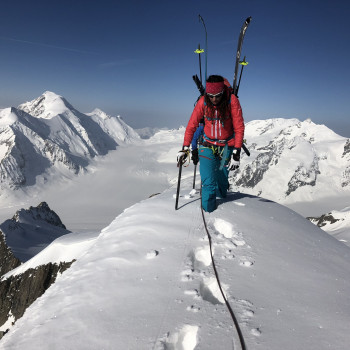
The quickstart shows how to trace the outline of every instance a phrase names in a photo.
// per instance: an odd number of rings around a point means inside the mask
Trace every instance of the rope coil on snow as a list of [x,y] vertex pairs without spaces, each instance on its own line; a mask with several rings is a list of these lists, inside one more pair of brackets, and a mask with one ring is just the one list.
[[204,214],[204,211],[202,205],[202,201],[201,190],[200,193],[200,202],[201,210],[204,226],[205,229],[208,237],[209,242],[210,252],[212,263],[216,279],[221,293],[232,319],[238,334],[242,350],[247,350],[243,335],[236,317],[235,316],[230,304],[229,303],[225,295],[221,285],[218,273],[216,267],[212,249],[212,241],[211,236],[208,229]]

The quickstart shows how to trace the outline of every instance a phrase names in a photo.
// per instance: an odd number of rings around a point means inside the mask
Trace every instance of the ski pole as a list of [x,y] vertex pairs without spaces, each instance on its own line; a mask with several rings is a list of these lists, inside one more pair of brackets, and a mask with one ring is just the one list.
[[250,152],[245,145],[246,144],[242,144],[242,147],[244,151],[247,155],[248,156],[250,156]]
[[177,165],[179,169],[178,177],[177,190],[176,196],[175,209],[176,211],[178,208],[179,195],[180,189],[181,176],[182,170],[182,156],[179,160],[178,164]]
[[242,67],[241,68],[239,80],[237,87],[237,92],[236,92],[238,96],[238,93],[240,85],[242,75],[244,66],[248,65],[248,62],[245,61],[245,57],[246,59],[245,55],[242,62],[241,60],[239,63]]
[[193,185],[193,189],[195,189],[196,174],[196,171],[197,163],[194,167],[194,172]]
[[193,52],[197,53],[199,56],[199,62],[200,78],[201,83],[202,81],[202,76],[201,61],[201,54],[202,52],[203,54],[204,50],[200,48],[200,44],[198,44],[198,49]]

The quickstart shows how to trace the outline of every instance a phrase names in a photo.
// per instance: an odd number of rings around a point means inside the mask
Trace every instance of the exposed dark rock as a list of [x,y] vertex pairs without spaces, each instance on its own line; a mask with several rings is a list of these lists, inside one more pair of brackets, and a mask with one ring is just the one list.
[[316,158],[315,157],[309,169],[304,168],[306,167],[300,166],[298,167],[290,180],[288,184],[288,188],[286,192],[286,196],[290,195],[293,192],[299,188],[303,186],[315,186],[316,184],[317,177],[320,173],[318,165],[318,159]]
[[307,217],[308,220],[315,224],[319,227],[322,227],[328,224],[333,224],[341,220],[339,219],[335,219],[329,212],[328,214],[324,214],[319,217]]
[[[33,248],[35,245],[44,246],[50,243],[56,238],[69,232],[61,221],[57,214],[50,209],[46,202],[42,202],[36,207],[30,207],[28,210],[22,209],[17,212],[11,220],[7,220],[1,225],[0,238],[0,326],[3,326],[8,320],[10,316],[14,323],[24,314],[25,310],[55,282],[57,275],[70,267],[74,260],[70,262],[50,263],[33,268],[28,269],[24,272],[18,275],[12,275],[5,279],[4,275],[19,266],[21,263],[20,259],[26,261],[20,257],[30,258],[33,254]],[[8,330],[0,331],[0,340],[4,335]],[[34,239],[35,243],[30,241]]]
[[46,202],[42,202],[36,207],[31,207],[28,209],[24,209],[18,210],[12,218],[7,220],[0,224],[0,229],[4,234],[6,243],[16,257],[23,262],[28,260],[38,253],[57,238],[70,232],[66,228],[57,214],[51,210]]
[[5,241],[3,233],[0,230],[0,277],[15,268],[21,264],[21,261],[17,258],[16,258],[11,250],[7,245]]
[[242,173],[241,177],[235,182],[235,186],[243,186],[249,188],[253,188],[262,180],[265,173],[269,168],[269,164],[273,158],[274,154],[271,150],[271,152],[265,152],[258,155],[251,165],[246,166]]
[[237,180],[234,180],[234,185],[239,186],[250,188],[254,188],[259,182],[263,180],[264,174],[268,171],[270,167],[278,164],[280,157],[283,152],[284,148],[291,146],[282,135],[276,139],[272,141],[270,141],[268,145],[255,149],[261,152],[252,163],[247,165],[241,172],[240,170],[240,175]]
[[[26,309],[54,283],[58,274],[63,272],[70,267],[75,260],[68,262],[61,262],[60,264],[52,263],[40,266],[34,269],[32,268],[19,275],[14,275],[0,281],[0,326],[4,324],[8,319],[9,315],[14,316],[14,322],[24,315]],[[0,333],[0,339],[4,335]]]
[[342,157],[343,157],[350,153],[350,139],[347,139],[346,144],[344,146],[344,151],[342,155]]
[[341,186],[344,187],[349,186],[350,184],[350,166],[348,166],[344,171],[343,173]]
[[151,195],[148,197],[151,198],[160,194],[161,193],[155,193]]

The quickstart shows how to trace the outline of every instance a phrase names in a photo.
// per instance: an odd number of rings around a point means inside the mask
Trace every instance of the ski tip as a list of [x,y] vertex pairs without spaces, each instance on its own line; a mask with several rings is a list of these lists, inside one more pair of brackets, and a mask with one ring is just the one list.
[[250,16],[246,19],[246,23],[248,23],[249,24],[252,19],[252,17]]

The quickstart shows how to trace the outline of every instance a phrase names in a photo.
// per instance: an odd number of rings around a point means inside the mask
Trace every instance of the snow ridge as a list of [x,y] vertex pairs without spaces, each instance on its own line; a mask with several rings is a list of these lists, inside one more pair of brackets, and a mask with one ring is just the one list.
[[[193,189],[189,178],[183,184],[179,210],[174,211],[174,199],[175,187],[129,208],[104,229],[96,240],[66,272],[60,276],[47,292],[29,307],[24,315],[1,341],[1,348],[21,349],[25,346],[28,350],[42,348],[44,344],[48,348],[61,347],[79,349],[121,349],[192,350],[196,348],[227,349],[238,346],[232,324],[214,277],[208,250],[208,243],[201,216],[198,193],[193,197],[183,195]],[[294,212],[271,201],[246,194],[230,193],[225,200],[220,200],[217,211],[205,215],[213,241],[215,259],[224,290],[239,320],[248,348],[264,348],[272,350],[304,348],[315,350],[325,347],[346,348],[349,341],[348,325],[350,312],[349,248],[324,232]]]

